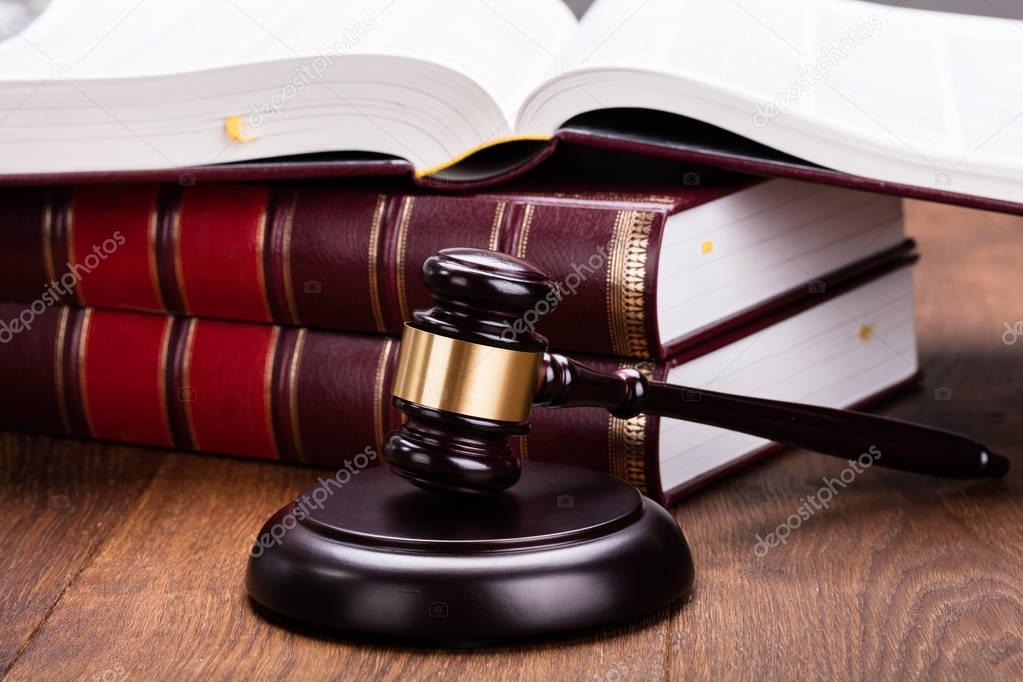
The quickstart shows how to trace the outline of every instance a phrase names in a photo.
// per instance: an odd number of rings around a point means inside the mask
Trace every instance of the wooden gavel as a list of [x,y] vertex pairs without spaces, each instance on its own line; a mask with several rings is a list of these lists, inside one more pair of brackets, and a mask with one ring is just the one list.
[[533,331],[514,333],[515,322],[554,292],[552,280],[529,263],[505,254],[477,249],[445,249],[423,263],[423,277],[435,304],[432,309],[414,312],[403,333],[393,390],[394,404],[407,415],[407,421],[387,438],[383,456],[396,473],[425,488],[457,493],[494,494],[516,483],[521,466],[511,449],[509,438],[527,433],[531,407],[601,407],[620,418],[646,413],[720,427],[843,458],[856,458],[871,445],[882,453],[877,465],[943,477],[972,479],[1004,476],[1009,461],[963,435],[863,413],[726,394],[647,380],[637,369],[624,369],[605,374],[586,367],[562,355],[548,352],[546,339]]

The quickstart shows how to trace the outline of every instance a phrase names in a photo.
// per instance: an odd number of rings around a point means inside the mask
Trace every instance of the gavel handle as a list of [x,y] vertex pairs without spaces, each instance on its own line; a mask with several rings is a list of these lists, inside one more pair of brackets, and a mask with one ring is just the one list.
[[625,418],[644,413],[719,427],[846,459],[857,459],[864,453],[870,454],[878,466],[957,479],[991,478],[1005,475],[1009,468],[1008,460],[992,452],[985,446],[960,434],[869,414],[773,400],[732,395],[647,380],[638,370],[626,369],[609,374],[597,372],[561,355],[547,353],[534,403],[551,407],[596,406],[607,408],[613,415]]

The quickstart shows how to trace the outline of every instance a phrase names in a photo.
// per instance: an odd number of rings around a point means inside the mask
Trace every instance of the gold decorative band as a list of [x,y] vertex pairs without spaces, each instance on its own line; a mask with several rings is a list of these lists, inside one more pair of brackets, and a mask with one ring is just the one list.
[[528,418],[537,383],[541,353],[516,351],[463,341],[427,332],[406,325],[402,336],[396,373],[392,391],[393,395],[416,404],[461,415],[510,422],[525,422]]
[[619,211],[614,228],[606,285],[608,321],[612,339],[614,354],[621,357],[649,359],[651,355],[647,340],[645,314],[649,295],[646,289],[647,263],[655,213],[627,210]]
[[[649,493],[646,471],[646,435],[648,423],[648,415],[640,414],[628,419],[621,419],[609,416],[609,469],[613,475],[631,484],[645,494]],[[647,362],[626,362],[619,364],[621,369],[636,368],[649,380],[657,380],[654,364]]]

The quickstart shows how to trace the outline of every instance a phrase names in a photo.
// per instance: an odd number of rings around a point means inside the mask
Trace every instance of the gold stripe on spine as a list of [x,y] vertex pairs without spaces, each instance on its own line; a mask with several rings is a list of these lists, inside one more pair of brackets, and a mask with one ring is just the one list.
[[147,228],[147,260],[150,273],[150,278],[154,293],[160,309],[167,310],[160,283],[157,259],[157,239],[159,220],[159,194],[154,191],[149,217],[149,222]]
[[267,206],[265,204],[259,215],[256,236],[256,256],[257,284],[265,316],[263,321],[268,322],[272,320],[272,314],[266,286],[265,257],[265,250],[268,216]]
[[181,239],[181,216],[184,209],[185,197],[183,194],[174,213],[171,232],[172,234],[174,267],[180,299],[184,314],[189,314],[191,309],[189,304],[185,279],[180,245]]
[[407,300],[405,272],[406,248],[408,233],[408,227],[411,217],[415,198],[410,196],[405,198],[401,212],[397,240],[396,266],[397,286],[399,309],[402,321],[406,321],[410,319]]
[[464,341],[423,331],[406,325],[401,340],[399,357],[392,390],[394,396],[419,405],[462,415],[507,422],[523,422],[528,419],[537,380],[542,353],[517,351]]
[[297,307],[292,279],[292,270],[291,251],[294,217],[297,200],[297,193],[292,192],[285,211],[282,241],[282,266],[283,270],[282,277],[289,317],[289,321],[296,325],[301,324]]
[[161,411],[161,417],[167,436],[167,442],[173,446],[174,442],[173,432],[170,423],[169,407],[167,403],[167,394],[166,377],[170,347],[170,341],[174,318],[168,316],[165,320],[161,341],[160,353],[157,371],[157,381]]
[[639,203],[674,204],[678,203],[678,197],[667,195],[640,195],[616,192],[545,192],[544,197],[549,198],[556,198],[589,201],[604,201],[634,204]]
[[[71,266],[78,266],[78,262],[74,247],[74,202],[73,197],[69,199],[66,211],[66,225],[65,236],[69,261]],[[75,300],[81,307],[86,305],[82,292],[81,282],[76,279],[76,283],[72,292]]]
[[386,331],[380,298],[378,275],[379,266],[378,261],[381,228],[386,206],[386,199],[385,195],[379,195],[370,228],[368,261],[369,291],[371,306],[377,331],[381,333]]
[[48,281],[53,282],[56,280],[56,273],[53,250],[52,240],[53,218],[53,203],[52,192],[48,192],[44,209],[41,228],[42,234],[44,263]]
[[[612,475],[625,481],[647,494],[646,457],[646,435],[648,416],[641,414],[628,419],[620,419],[609,415],[608,444],[609,470]],[[654,379],[653,366],[649,363],[621,363],[620,368],[636,368],[650,380]]]
[[647,339],[645,320],[645,294],[646,266],[654,214],[650,212],[623,210],[618,213],[613,232],[606,287],[608,321],[614,355],[648,359],[650,355]]
[[383,409],[386,399],[384,381],[386,373],[387,363],[393,344],[393,339],[387,339],[382,348],[378,359],[374,385],[373,406],[374,433],[377,451],[381,452],[383,448],[385,433]]
[[530,204],[526,206],[520,231],[515,255],[520,258],[525,258],[527,250],[529,234],[532,225],[535,212],[535,205]]
[[77,352],[78,369],[83,413],[89,437],[93,437],[94,431],[88,399],[88,378],[86,370],[86,360],[91,319],[93,310],[87,307],[83,312],[83,317]]
[[265,416],[265,424],[267,432],[275,458],[279,459],[280,455],[277,445],[273,416],[273,370],[279,346],[280,327],[274,325],[271,332],[271,337],[268,347],[264,364],[264,376],[263,397]]
[[55,384],[59,413],[65,434],[72,435],[72,430],[64,378],[64,349],[70,312],[68,308],[62,306],[59,315],[56,338],[55,361]]
[[293,444],[298,461],[306,461],[300,430],[298,399],[298,381],[301,365],[301,357],[305,342],[307,330],[300,328],[296,341],[290,364],[288,384],[289,415]]
[[[199,321],[195,319],[190,319],[186,321],[187,327],[185,334],[185,343],[182,373],[182,388],[188,389],[192,388],[191,383],[191,366],[195,334]],[[192,410],[193,401],[185,400],[184,407],[188,436],[194,450],[202,450],[196,435]]]
[[500,233],[507,204],[507,202],[501,202],[497,205],[491,228],[487,248],[492,251],[497,251],[500,243]]

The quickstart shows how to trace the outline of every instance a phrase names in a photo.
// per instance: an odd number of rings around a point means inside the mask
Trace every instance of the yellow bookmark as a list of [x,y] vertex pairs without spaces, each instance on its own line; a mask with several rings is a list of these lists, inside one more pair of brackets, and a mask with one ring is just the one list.
[[258,139],[259,136],[253,135],[245,135],[242,131],[242,120],[240,115],[233,115],[226,117],[224,125],[225,132],[229,138],[237,142],[246,143]]
[[499,145],[512,142],[529,141],[537,141],[548,142],[551,138],[547,136],[533,135],[514,135],[497,138],[474,147],[462,153],[447,161],[432,167],[421,170],[415,172],[415,177],[420,178],[438,173],[450,167],[483,150]]

